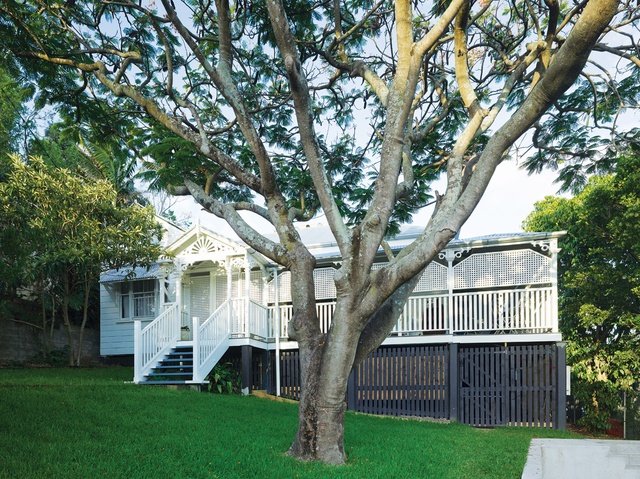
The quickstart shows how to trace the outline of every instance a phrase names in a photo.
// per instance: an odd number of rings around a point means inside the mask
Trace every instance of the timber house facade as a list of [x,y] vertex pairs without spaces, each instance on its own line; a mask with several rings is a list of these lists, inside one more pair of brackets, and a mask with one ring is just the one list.
[[[515,425],[565,428],[566,374],[564,343],[558,330],[557,256],[560,233],[520,233],[452,241],[423,273],[390,337],[351,373],[346,401],[349,409],[366,413],[426,417],[457,421],[476,426]],[[242,370],[242,386],[245,393],[260,389],[276,395],[297,399],[299,395],[297,343],[288,338],[287,326],[292,313],[290,273],[244,245],[197,225],[186,231],[162,221],[169,256],[150,267],[105,272],[101,278],[101,356],[133,356],[135,384],[203,384],[217,362],[235,362]],[[316,258],[315,283],[318,316],[323,331],[330,327],[336,297],[333,276],[341,259],[327,227],[302,227],[301,236]],[[397,251],[419,236],[418,228],[408,228],[388,243]],[[377,268],[387,261],[381,251]]]

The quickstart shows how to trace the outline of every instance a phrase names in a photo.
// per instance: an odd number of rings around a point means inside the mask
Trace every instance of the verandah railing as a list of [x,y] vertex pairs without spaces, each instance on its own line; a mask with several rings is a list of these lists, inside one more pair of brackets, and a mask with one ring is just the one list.
[[542,332],[550,330],[557,330],[557,323],[553,315],[553,296],[552,287],[546,288],[532,288],[517,290],[503,290],[499,291],[453,294],[452,317],[452,332],[476,332],[489,331],[512,332]]
[[256,336],[267,339],[268,335],[268,311],[266,307],[255,302],[255,301],[242,298],[230,300],[231,306],[231,315],[232,319],[230,333],[234,335],[243,337]]
[[[554,302],[553,289],[548,287],[508,290],[415,296],[409,298],[402,314],[392,331],[395,335],[436,333],[445,334],[490,332],[517,333],[557,331],[557,319],[554,312]],[[326,332],[330,327],[336,302],[323,302],[316,305],[321,331]],[[288,324],[293,314],[292,306],[288,304],[279,306],[280,338],[288,338]],[[268,338],[276,337],[276,308],[270,305]]]
[[144,376],[150,372],[160,358],[166,354],[177,341],[180,335],[180,323],[178,303],[170,303],[163,306],[164,311],[154,320],[143,329],[141,320],[134,321],[134,382],[138,383],[144,380]]

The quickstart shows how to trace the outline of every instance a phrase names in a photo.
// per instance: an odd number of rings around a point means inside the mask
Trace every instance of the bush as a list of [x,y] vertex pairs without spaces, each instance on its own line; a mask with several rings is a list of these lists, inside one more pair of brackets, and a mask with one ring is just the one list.
[[41,354],[32,358],[29,363],[33,364],[37,364],[45,366],[58,367],[66,367],[69,363],[69,359],[70,349],[68,345],[66,345],[59,349],[52,350],[47,356]]
[[206,378],[209,382],[207,386],[209,392],[221,394],[239,394],[241,390],[241,375],[231,362],[227,362],[217,364]]

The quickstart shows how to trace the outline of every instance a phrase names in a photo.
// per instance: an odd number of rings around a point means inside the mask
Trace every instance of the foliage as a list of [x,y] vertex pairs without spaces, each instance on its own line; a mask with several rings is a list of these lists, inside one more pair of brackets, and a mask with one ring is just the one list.
[[230,362],[218,363],[209,374],[206,379],[209,383],[207,386],[209,391],[221,394],[236,394],[240,393],[241,385],[241,375],[237,368]]
[[24,103],[28,97],[28,91],[20,85],[19,81],[12,77],[8,71],[3,66],[2,60],[0,57],[0,156],[17,151],[19,147],[19,142],[23,138],[22,131],[27,126],[23,124],[23,115],[26,109]]
[[618,159],[612,174],[592,177],[583,190],[571,199],[550,197],[536,204],[535,211],[525,220],[525,229],[532,231],[567,230],[560,254],[560,325],[563,335],[568,341],[568,359],[574,379],[572,390],[587,414],[582,421],[592,429],[602,430],[614,410],[620,405],[621,391],[629,391],[640,379],[640,335],[640,187],[640,155],[634,151]]
[[[297,414],[296,405],[243,396],[202,394],[192,391],[126,385],[133,375],[131,368],[110,367],[94,369],[40,369],[0,370],[0,430],[8,432],[0,436],[0,476],[8,479],[106,477],[146,478],[166,476],[169,470],[173,476],[196,478],[206,477],[306,478],[330,478],[413,477],[510,479],[521,475],[531,437],[576,437],[562,431],[525,428],[501,428],[481,430],[461,425],[353,414],[347,414],[349,452],[352,460],[348,468],[337,468],[309,462],[299,462],[283,454],[296,427]],[[105,455],[105,444],[109,444],[109,453]]]
[[[0,160],[0,168],[6,175],[0,186],[0,252],[0,260],[9,274],[0,279],[5,290],[19,286],[29,288],[42,298],[44,308],[45,295],[59,298],[63,320],[68,332],[71,362],[79,364],[82,333],[87,321],[90,291],[101,271],[107,268],[117,268],[126,265],[148,265],[156,259],[162,250],[158,243],[161,232],[150,209],[119,207],[116,200],[116,193],[106,180],[90,181],[74,176],[67,170],[48,165],[40,158],[31,157],[27,163],[14,155]],[[70,308],[83,312],[80,336],[76,348],[71,332]]]
[[64,367],[68,365],[71,354],[69,346],[67,345],[60,349],[55,349],[51,351],[45,356],[38,355],[32,358],[28,361],[29,365],[39,365],[55,367]]
[[[6,48],[8,61],[33,85],[35,106],[54,105],[69,132],[77,131],[77,144],[95,144],[82,129],[88,123],[117,150],[143,156],[154,187],[192,196],[207,211],[224,219],[251,248],[291,271],[294,315],[287,331],[301,346],[303,387],[299,430],[290,453],[300,458],[344,463],[342,412],[348,372],[382,342],[393,327],[420,273],[455,235],[481,199],[493,173],[519,139],[532,151],[528,168],[558,167],[567,187],[583,182],[582,167],[598,172],[611,166],[599,152],[632,142],[637,132],[618,129],[618,112],[636,106],[640,89],[636,48],[638,4],[613,0],[589,0],[578,4],[453,0],[449,2],[267,0],[263,2],[200,1],[119,2],[7,0],[0,2],[0,46]],[[344,260],[335,274],[337,298],[332,327],[322,338],[315,306],[313,270],[315,261],[296,229],[296,223],[323,214]],[[378,270],[371,267],[387,239],[435,196],[436,207],[422,235]],[[248,218],[257,216],[271,223],[278,239],[256,232]],[[429,184],[442,173],[448,182],[443,195],[433,195]],[[592,51],[605,58],[590,59]]]

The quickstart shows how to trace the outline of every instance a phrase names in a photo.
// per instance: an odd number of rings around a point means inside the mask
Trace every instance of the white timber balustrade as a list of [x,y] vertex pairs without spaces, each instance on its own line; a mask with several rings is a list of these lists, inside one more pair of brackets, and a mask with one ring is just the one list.
[[503,332],[543,332],[552,330],[554,326],[554,319],[552,315],[552,287],[531,289],[513,290],[457,294],[453,294],[453,333],[490,331]]
[[[555,314],[553,287],[481,292],[471,292],[409,297],[402,314],[392,331],[393,335],[434,334],[452,334],[490,332],[537,333],[557,331],[557,318]],[[336,302],[316,304],[321,331],[325,334],[330,327]],[[292,305],[282,305],[280,309],[280,338],[288,338],[287,326],[293,315]],[[269,324],[268,333],[270,338],[275,337],[275,308],[271,307],[269,311]],[[452,306],[450,319],[449,304]]]
[[392,332],[394,334],[411,334],[427,332],[437,332],[444,333],[449,332],[448,303],[450,298],[446,295],[435,295],[433,296],[424,296],[410,297],[405,305],[403,312]]
[[[558,331],[557,302],[557,245],[555,239],[549,245],[538,243],[519,249],[473,253],[470,248],[446,250],[439,257],[440,262],[433,262],[424,271],[413,293],[407,301],[403,313],[392,331],[392,335],[447,334],[542,333]],[[290,275],[285,273],[280,277],[282,286],[277,297],[286,304],[272,304],[269,308],[269,322],[268,337],[288,338],[288,325],[293,315],[290,290]],[[336,292],[329,287],[333,279],[332,268],[324,268],[314,275],[318,300],[316,307],[321,332],[329,331],[335,308],[335,300],[327,299]],[[280,331],[275,331],[276,307],[279,307]],[[274,302],[275,292],[270,295]],[[384,264],[376,264],[377,269]]]
[[192,320],[194,349],[193,350],[193,382],[201,384],[205,381],[207,375],[228,349],[230,333],[230,313],[234,302],[227,300],[204,322],[200,324],[199,318],[195,317]]
[[268,321],[268,311],[266,307],[254,301],[248,301],[248,308],[247,320],[248,324],[248,332],[250,336],[255,336],[266,339],[268,336],[268,329],[267,325]]
[[164,355],[168,353],[172,347],[176,344],[180,336],[180,325],[178,303],[174,303],[166,306],[164,312],[143,329],[140,320],[134,321],[134,383],[140,383],[144,378]]

